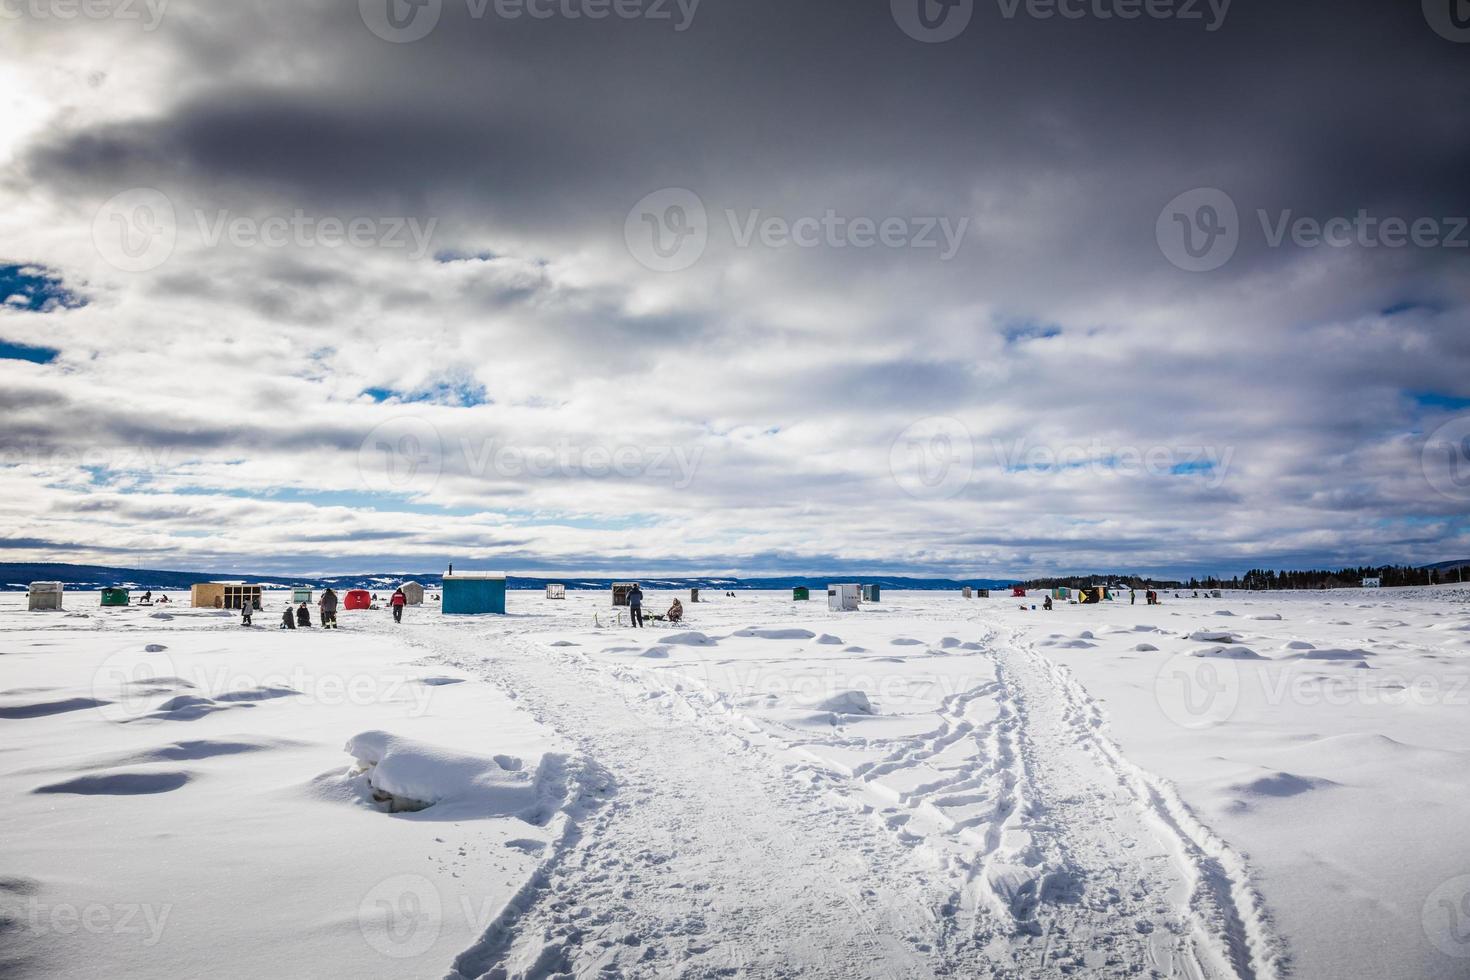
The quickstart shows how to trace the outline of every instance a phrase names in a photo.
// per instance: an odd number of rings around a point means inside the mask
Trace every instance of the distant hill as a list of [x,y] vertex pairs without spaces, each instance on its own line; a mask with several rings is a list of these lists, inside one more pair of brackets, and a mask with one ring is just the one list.
[[[360,588],[382,591],[411,580],[436,589],[442,582],[442,572],[350,575],[319,577],[284,576],[265,574],[187,572],[54,563],[0,563],[0,591],[25,590],[33,581],[58,581],[75,590],[93,590],[112,586],[159,591],[185,591],[196,583],[215,581],[244,581],[269,587]],[[978,579],[958,580],[842,574],[740,578],[736,577],[666,577],[637,579],[645,588],[675,590],[698,588],[708,591],[743,590],[783,590],[801,586],[825,590],[828,583],[857,581],[897,590],[955,590],[967,585],[980,588],[1004,588],[1015,580]],[[509,576],[508,585],[511,590],[542,590],[548,582],[562,583],[572,590],[601,590],[624,578],[553,577],[549,578]]]
[[1450,571],[1454,571],[1460,569],[1470,569],[1470,559],[1445,561],[1419,567],[1427,570]]

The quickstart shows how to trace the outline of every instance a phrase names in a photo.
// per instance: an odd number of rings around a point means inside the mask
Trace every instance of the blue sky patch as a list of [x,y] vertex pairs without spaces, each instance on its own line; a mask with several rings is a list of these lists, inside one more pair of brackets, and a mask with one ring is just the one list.
[[85,300],[67,288],[59,275],[39,266],[0,263],[0,303],[9,308],[41,313],[46,313],[58,309],[78,308],[85,305]]
[[37,364],[49,364],[57,358],[60,352],[56,348],[26,345],[4,341],[0,341],[0,360],[15,360],[26,361]]

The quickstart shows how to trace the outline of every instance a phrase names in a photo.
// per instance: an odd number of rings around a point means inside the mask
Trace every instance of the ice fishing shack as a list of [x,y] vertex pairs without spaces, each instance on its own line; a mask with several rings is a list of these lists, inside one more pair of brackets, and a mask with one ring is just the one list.
[[130,603],[130,595],[129,590],[118,587],[112,587],[101,590],[101,607],[127,607]]
[[834,584],[828,586],[829,611],[855,611],[859,609],[862,596],[862,588],[860,584],[854,583],[850,584]]
[[28,609],[32,611],[50,611],[61,610],[64,591],[63,582],[34,582],[29,584],[28,593]]
[[504,615],[506,611],[506,574],[493,572],[460,572],[446,574],[443,579],[442,612],[446,615],[480,615],[491,614]]

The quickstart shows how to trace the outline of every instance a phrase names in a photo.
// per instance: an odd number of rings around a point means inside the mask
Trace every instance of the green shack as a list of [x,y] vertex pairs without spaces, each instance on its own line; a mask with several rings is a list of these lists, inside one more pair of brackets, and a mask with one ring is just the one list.
[[115,587],[103,589],[101,593],[101,606],[106,607],[125,607],[130,605],[130,590]]
[[306,602],[309,606],[313,601],[313,589],[306,587],[294,587],[292,591],[291,603],[295,606]]
[[793,590],[793,601],[810,601],[810,590],[806,587],[795,587]]

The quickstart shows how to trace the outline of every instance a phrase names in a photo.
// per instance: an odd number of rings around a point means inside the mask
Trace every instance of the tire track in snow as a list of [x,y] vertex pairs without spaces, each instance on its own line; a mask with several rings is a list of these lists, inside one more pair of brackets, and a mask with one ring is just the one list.
[[1157,834],[1170,845],[1192,887],[1188,910],[1198,929],[1209,935],[1217,955],[1234,975],[1248,980],[1275,980],[1288,972],[1284,946],[1273,931],[1265,902],[1252,884],[1245,859],[1195,815],[1170,783],[1128,760],[1116,742],[1106,734],[1107,722],[1101,707],[1067,669],[1044,656],[1029,644],[1022,646],[1011,643],[1044,672],[1067,705],[1065,722],[1089,745],[1099,759],[1130,792],[1136,805],[1148,815]]
[[818,782],[789,780],[731,732],[728,723],[693,711],[676,698],[654,698],[578,654],[550,650],[500,630],[438,636],[424,643],[439,660],[497,683],[543,724],[559,732],[613,774],[617,792],[553,856],[474,948],[462,954],[451,977],[644,976],[933,976],[923,954],[938,926],[908,853],[853,810],[836,807]]

